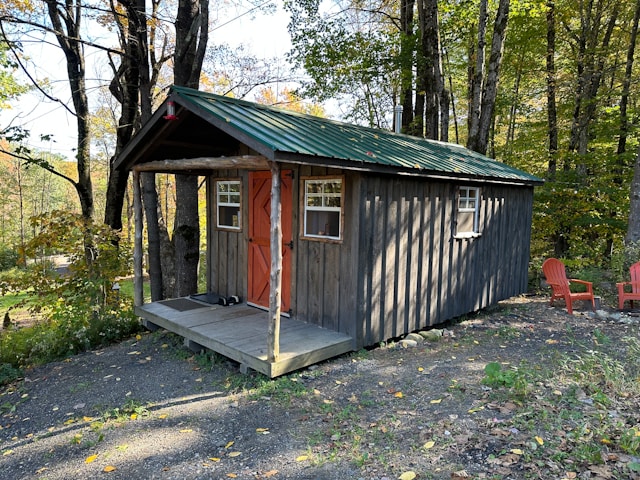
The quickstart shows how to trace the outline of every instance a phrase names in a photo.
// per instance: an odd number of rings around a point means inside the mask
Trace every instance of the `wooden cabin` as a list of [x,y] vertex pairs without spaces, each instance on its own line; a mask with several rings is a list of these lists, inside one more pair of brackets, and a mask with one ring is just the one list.
[[[187,341],[206,346],[272,378],[333,356],[398,337],[486,307],[526,291],[534,187],[541,179],[459,146],[334,121],[174,86],[168,98],[117,159],[117,168],[133,170],[136,185],[139,171],[183,173],[205,176],[207,189],[207,292],[189,298],[142,304],[141,282],[137,282],[137,312],[149,326],[157,325],[183,335]],[[241,304],[225,307],[216,303],[218,297],[240,296]],[[141,278],[141,231],[137,231],[137,278]]]

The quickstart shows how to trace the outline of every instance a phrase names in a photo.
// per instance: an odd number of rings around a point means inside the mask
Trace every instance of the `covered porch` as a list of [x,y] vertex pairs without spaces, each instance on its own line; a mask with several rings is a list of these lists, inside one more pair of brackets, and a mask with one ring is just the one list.
[[243,304],[224,306],[202,302],[191,298],[180,298],[144,304],[136,307],[136,314],[141,317],[146,327],[150,329],[160,327],[184,337],[186,344],[191,347],[203,346],[240,363],[242,371],[249,368],[273,378],[353,350],[352,338],[344,334],[283,316],[280,322],[280,330],[279,355],[275,361],[269,361],[267,344],[268,336],[269,312]]

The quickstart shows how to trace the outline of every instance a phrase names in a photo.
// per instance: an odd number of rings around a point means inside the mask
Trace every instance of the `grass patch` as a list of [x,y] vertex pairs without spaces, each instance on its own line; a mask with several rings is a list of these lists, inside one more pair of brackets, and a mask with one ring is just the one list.
[[612,476],[606,478],[627,478],[636,466],[634,462],[627,463],[611,461],[625,455],[637,458],[640,453],[640,427],[636,413],[640,408],[640,365],[639,361],[640,341],[634,337],[624,337],[611,352],[603,348],[611,343],[607,337],[595,331],[596,346],[601,345],[603,349],[585,349],[576,354],[560,356],[545,370],[505,368],[495,361],[487,365],[482,383],[494,389],[494,397],[518,406],[505,428],[515,429],[528,439],[521,451],[527,462],[550,462],[560,468],[570,465],[601,469]]

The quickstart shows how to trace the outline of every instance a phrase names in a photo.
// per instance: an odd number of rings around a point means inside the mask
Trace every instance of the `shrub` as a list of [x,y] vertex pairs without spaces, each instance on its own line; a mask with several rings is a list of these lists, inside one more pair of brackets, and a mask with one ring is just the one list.
[[[65,212],[54,212],[45,216],[37,217],[32,220],[34,230],[42,232],[26,245],[25,254],[34,261],[19,275],[4,276],[1,286],[3,291],[26,292],[24,303],[33,313],[38,313],[43,320],[29,327],[3,331],[0,335],[0,363],[5,363],[17,368],[36,363],[46,362],[91,348],[102,346],[129,336],[139,329],[139,323],[134,315],[132,302],[129,297],[119,295],[111,289],[116,279],[130,271],[129,247],[121,242],[116,233],[107,226],[90,222],[78,215]],[[64,252],[71,260],[68,270],[62,273],[55,270],[45,257],[53,252]]]
[[16,266],[19,258],[18,252],[10,248],[4,246],[0,246],[0,271],[8,270]]

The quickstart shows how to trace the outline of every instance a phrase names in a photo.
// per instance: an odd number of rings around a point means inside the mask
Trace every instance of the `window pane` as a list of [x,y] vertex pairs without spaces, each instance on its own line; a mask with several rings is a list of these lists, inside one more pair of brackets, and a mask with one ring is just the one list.
[[240,228],[240,212],[238,207],[220,206],[218,209],[218,227]]
[[314,236],[325,236],[333,238],[340,238],[340,212],[314,211],[306,211],[306,228],[305,235]]
[[333,196],[329,197],[326,197],[325,202],[325,206],[330,207],[338,207],[338,209],[341,205],[341,198],[337,196]]
[[322,197],[320,196],[309,196],[307,199],[307,206],[314,207],[321,207],[322,205]]
[[341,182],[337,181],[332,181],[330,182],[325,182],[324,187],[324,192],[327,193],[340,193],[341,191]]
[[227,184],[224,182],[218,182],[218,191],[221,192],[227,192],[228,190],[228,184]]
[[307,193],[313,194],[314,193],[321,193],[322,191],[322,183],[316,182],[308,182],[307,185]]

